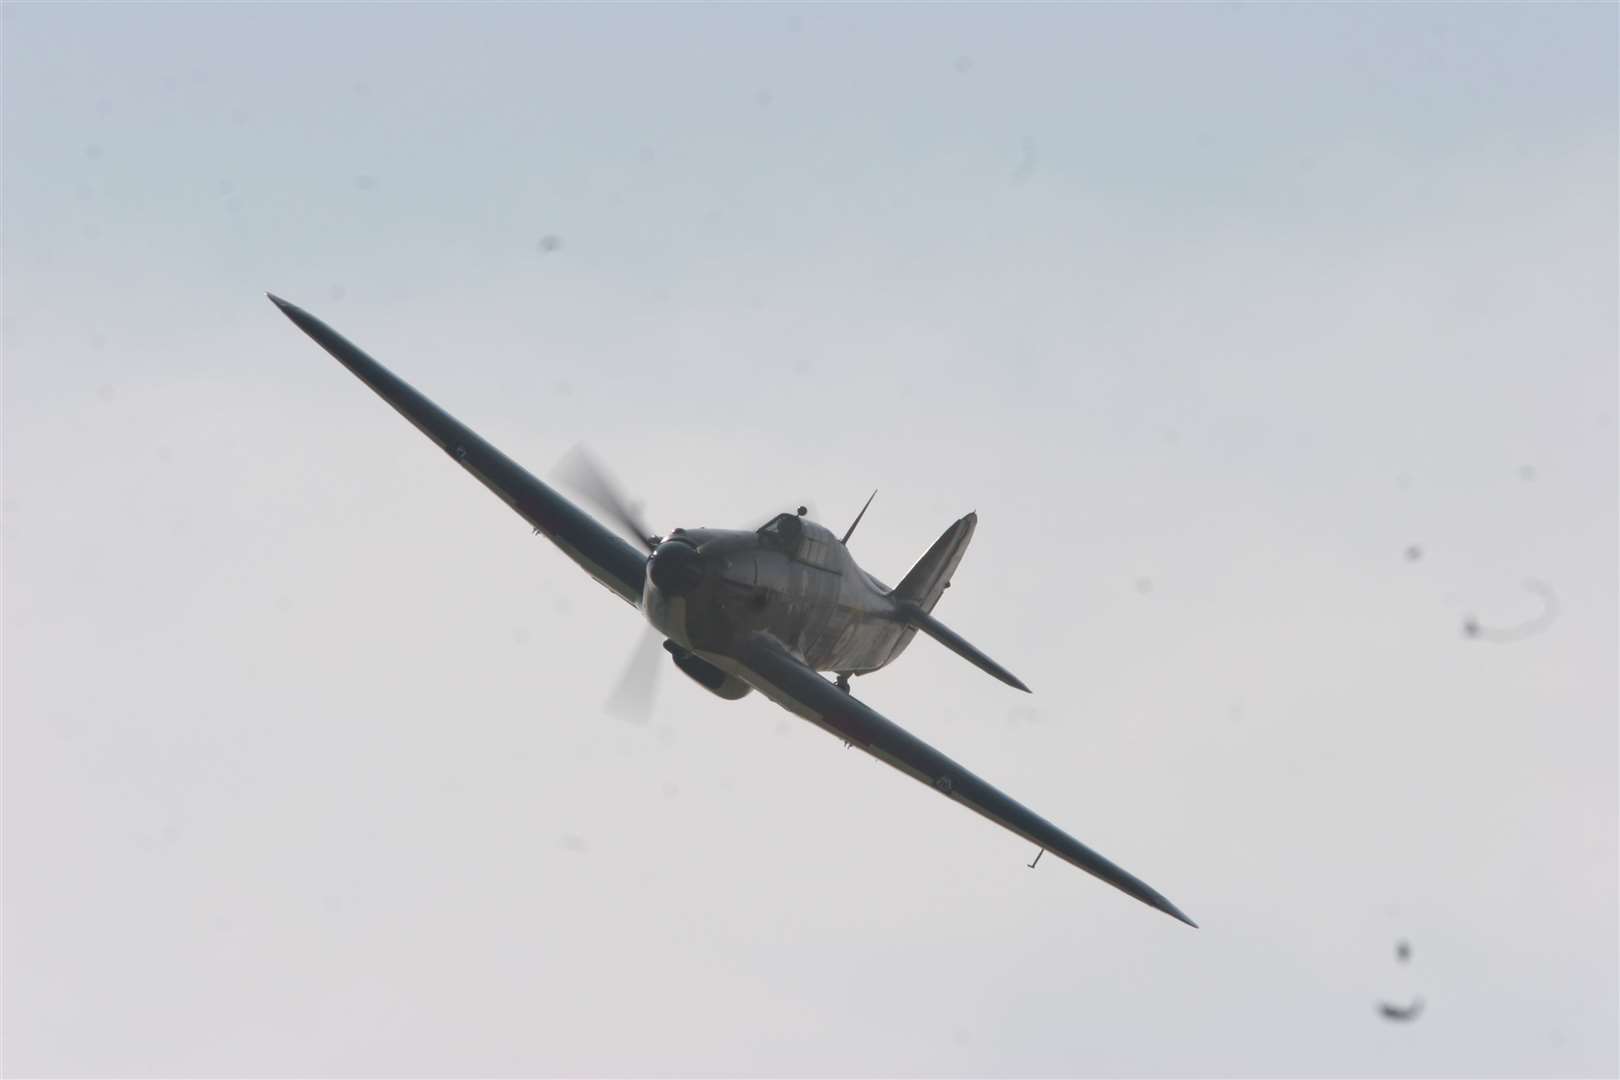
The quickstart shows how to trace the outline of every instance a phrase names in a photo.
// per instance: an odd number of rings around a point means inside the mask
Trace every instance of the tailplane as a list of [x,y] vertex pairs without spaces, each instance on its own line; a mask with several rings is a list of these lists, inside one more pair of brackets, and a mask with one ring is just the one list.
[[1022,681],[932,616],[931,612],[947,587],[976,529],[976,513],[970,513],[950,526],[890,594],[897,603],[900,618],[997,679],[1026,693],[1030,690]]

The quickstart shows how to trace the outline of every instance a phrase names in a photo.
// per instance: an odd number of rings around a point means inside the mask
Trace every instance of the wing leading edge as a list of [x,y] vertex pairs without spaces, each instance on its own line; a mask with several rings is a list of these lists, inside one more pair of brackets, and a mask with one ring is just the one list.
[[639,606],[644,578],[645,556],[535,477],[319,319],[270,293],[268,297],[287,317],[465,469],[602,584],[631,604]]
[[744,678],[772,700],[1016,834],[1141,901],[1191,926],[1197,925],[1157,891],[838,688],[789,654],[778,642],[756,634],[736,657]]

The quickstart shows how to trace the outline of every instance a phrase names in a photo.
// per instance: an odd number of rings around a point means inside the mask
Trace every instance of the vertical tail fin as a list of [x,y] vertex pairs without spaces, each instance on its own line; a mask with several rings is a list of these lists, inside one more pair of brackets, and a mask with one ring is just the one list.
[[946,530],[892,592],[894,597],[926,614],[931,611],[947,587],[975,531],[977,520],[976,513],[969,513]]

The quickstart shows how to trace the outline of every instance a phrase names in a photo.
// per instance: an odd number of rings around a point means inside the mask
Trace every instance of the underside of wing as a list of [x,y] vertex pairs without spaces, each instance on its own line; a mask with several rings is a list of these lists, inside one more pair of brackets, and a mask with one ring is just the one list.
[[644,579],[645,556],[532,475],[316,317],[272,295],[270,299],[293,322],[484,485],[597,580],[632,605],[639,605]]
[[735,659],[743,678],[772,700],[1016,834],[1141,901],[1189,925],[1197,926],[1160,893],[838,688],[787,652],[779,643],[761,634],[750,639]]

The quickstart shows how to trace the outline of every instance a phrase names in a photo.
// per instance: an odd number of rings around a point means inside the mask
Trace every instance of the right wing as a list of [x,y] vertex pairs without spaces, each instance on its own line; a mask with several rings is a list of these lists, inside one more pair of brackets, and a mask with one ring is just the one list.
[[477,435],[316,317],[272,294],[266,294],[286,316],[490,490],[602,584],[631,604],[639,607],[644,579],[646,557]]
[[1197,925],[1157,891],[840,689],[790,654],[782,645],[767,636],[755,634],[731,660],[742,667],[742,677],[775,702],[1018,835],[1139,900],[1193,927]]

